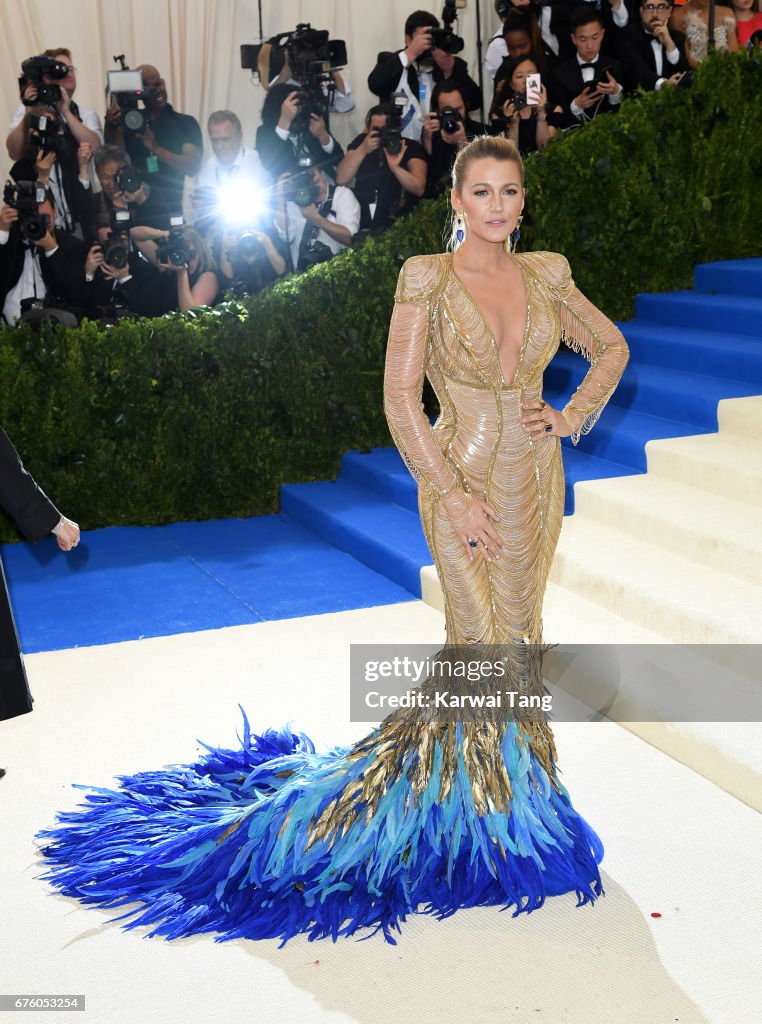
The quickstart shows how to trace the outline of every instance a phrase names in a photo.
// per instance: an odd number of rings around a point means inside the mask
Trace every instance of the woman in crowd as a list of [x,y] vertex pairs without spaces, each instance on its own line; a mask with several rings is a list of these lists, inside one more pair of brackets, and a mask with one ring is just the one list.
[[[674,7],[669,24],[686,36],[686,57],[691,67],[696,68],[698,64],[707,54],[708,46],[709,0],[690,0],[682,6]],[[715,48],[723,52],[734,52],[740,49],[736,29],[736,21],[732,8],[716,4],[714,28]]]
[[497,84],[490,117],[493,126],[505,126],[502,134],[516,144],[522,156],[544,148],[557,132],[555,128],[547,123],[547,93],[544,81],[541,85],[538,105],[526,104],[526,80],[528,75],[538,73],[537,62],[531,57],[507,58],[501,67],[500,74],[505,76]]

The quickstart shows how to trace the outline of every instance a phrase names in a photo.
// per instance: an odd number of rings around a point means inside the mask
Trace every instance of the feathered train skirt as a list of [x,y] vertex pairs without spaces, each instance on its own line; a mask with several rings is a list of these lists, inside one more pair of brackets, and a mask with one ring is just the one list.
[[513,916],[539,908],[546,897],[575,891],[579,907],[604,893],[598,869],[604,850],[598,835],[575,810],[558,776],[552,733],[546,721],[486,720],[427,722],[397,711],[355,746],[318,754],[308,736],[282,729],[252,735],[246,715],[239,749],[211,748],[197,763],[119,777],[119,790],[89,788],[85,804],[58,815],[58,825],[39,833],[46,878],[67,896],[106,908],[130,907],[120,918],[126,927],[151,926],[150,934],[172,939],[204,932],[216,933],[216,940],[278,938],[284,942],[302,932],[310,938],[349,936],[362,929],[380,930],[390,943],[408,913],[425,912],[443,919],[462,907],[515,906]]

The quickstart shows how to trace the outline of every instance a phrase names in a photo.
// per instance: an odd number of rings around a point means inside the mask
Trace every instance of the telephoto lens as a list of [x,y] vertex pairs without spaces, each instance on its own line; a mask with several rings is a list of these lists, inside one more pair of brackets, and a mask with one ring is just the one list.
[[132,166],[123,166],[116,172],[115,179],[115,184],[120,191],[128,193],[135,193],[140,189],[143,183],[140,175]]

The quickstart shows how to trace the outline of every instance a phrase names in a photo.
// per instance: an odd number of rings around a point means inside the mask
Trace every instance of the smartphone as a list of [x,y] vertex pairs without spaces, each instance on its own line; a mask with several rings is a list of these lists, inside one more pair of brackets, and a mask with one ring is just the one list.
[[526,76],[526,103],[530,106],[534,106],[540,104],[541,94],[541,75],[538,73],[533,73]]

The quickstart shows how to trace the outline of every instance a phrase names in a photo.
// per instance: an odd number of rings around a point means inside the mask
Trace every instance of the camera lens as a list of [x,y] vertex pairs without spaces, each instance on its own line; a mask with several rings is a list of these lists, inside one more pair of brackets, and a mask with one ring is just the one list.
[[124,113],[124,124],[127,129],[134,132],[142,132],[145,124],[145,119],[143,113],[138,109],[130,109]]

